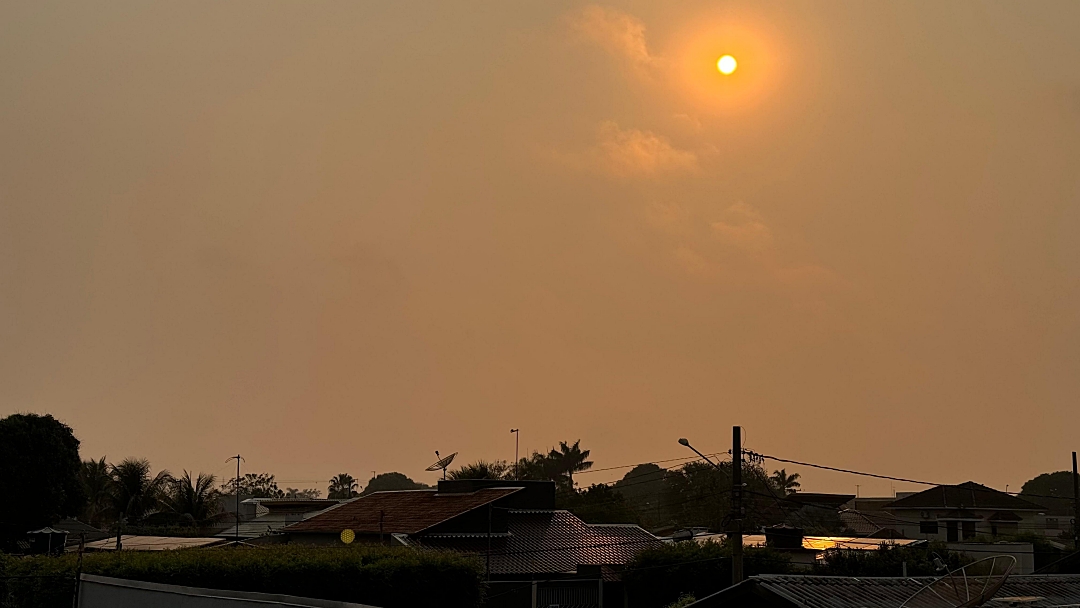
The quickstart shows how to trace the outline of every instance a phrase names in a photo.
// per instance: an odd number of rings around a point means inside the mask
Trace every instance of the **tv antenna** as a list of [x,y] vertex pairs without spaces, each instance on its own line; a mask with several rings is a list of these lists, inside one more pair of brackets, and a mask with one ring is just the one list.
[[972,608],[981,606],[994,596],[1011,573],[1016,563],[1015,557],[1007,555],[999,555],[982,559],[950,572],[926,585],[901,604],[899,608]]
[[[446,480],[446,471],[448,467],[454,459],[458,452],[455,452],[446,457],[442,457],[437,461],[425,469],[427,471],[437,471],[441,469],[443,473],[443,480]],[[440,457],[439,451],[435,450],[436,457]]]

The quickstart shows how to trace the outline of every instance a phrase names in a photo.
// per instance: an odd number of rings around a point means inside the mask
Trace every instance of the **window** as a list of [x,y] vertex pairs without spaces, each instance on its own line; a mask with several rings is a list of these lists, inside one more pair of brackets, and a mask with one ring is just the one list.
[[938,534],[938,523],[935,521],[920,521],[920,534]]
[[962,521],[962,538],[965,540],[972,538],[976,535],[975,524],[977,522],[971,521]]

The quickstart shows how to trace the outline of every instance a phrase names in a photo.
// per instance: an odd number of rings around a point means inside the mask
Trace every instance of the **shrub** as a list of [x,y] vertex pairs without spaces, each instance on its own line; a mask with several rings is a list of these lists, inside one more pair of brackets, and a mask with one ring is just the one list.
[[[84,556],[82,571],[91,574],[159,583],[231,590],[282,594],[361,603],[388,608],[438,605],[456,607],[475,606],[482,598],[483,567],[478,560],[446,553],[420,552],[403,548],[367,547],[311,547],[282,545],[263,548],[223,548],[149,552],[92,553]],[[72,580],[77,567],[77,556],[69,554],[59,558],[41,557],[16,558],[0,556],[0,576],[68,577],[7,579],[7,590],[20,605],[30,608],[68,608],[72,602]]]

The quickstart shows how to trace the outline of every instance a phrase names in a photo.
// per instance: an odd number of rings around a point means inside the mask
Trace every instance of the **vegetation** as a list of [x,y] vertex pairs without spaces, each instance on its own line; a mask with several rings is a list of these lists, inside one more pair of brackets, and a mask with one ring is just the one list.
[[70,428],[50,415],[14,414],[0,420],[0,497],[0,547],[30,531],[54,523],[62,517],[79,513],[87,500],[80,479],[79,441]]
[[1047,508],[1051,512],[1057,514],[1071,514],[1072,510],[1073,486],[1073,474],[1069,471],[1059,471],[1041,474],[1023,484],[1019,497],[1029,500]]
[[[630,606],[647,608],[669,605],[688,595],[701,598],[725,588],[731,584],[731,550],[727,543],[707,542],[682,542],[641,552],[628,564],[623,576],[626,585]],[[787,557],[771,549],[747,547],[744,552],[744,572],[746,576],[767,573],[786,573],[792,571]]]
[[514,476],[510,466],[506,461],[498,460],[490,462],[483,460],[478,460],[477,462],[463,466],[455,470],[448,473],[448,478],[454,480],[481,479],[512,479]]
[[801,488],[801,483],[797,480],[801,477],[799,473],[786,474],[786,469],[781,469],[775,472],[770,479],[776,487],[779,490],[785,495],[789,495],[797,492]]
[[350,475],[346,473],[340,473],[332,478],[329,483],[328,494],[328,498],[345,499],[359,496],[357,481]]
[[[436,605],[454,607],[477,606],[482,596],[483,568],[479,561],[452,554],[412,551],[407,549],[363,546],[332,548],[321,548],[278,545],[259,549],[220,548],[154,552],[91,553],[84,556],[82,570],[87,573],[152,582],[210,588],[283,594],[368,604],[388,608],[402,608]],[[71,606],[73,587],[62,579],[23,578],[8,580],[8,591],[17,605],[29,608],[66,608]],[[59,558],[13,558],[0,555],[0,576],[74,576],[78,557],[70,554]]]
[[380,491],[428,489],[431,486],[415,481],[403,474],[398,472],[391,472],[377,475],[370,480],[367,485],[360,494],[361,496]]
[[[908,576],[934,576],[956,569],[973,560],[963,558],[960,554],[949,551],[944,543],[936,542],[914,546],[895,546],[883,541],[883,545],[877,550],[860,550],[830,549],[825,552],[823,560],[815,566],[813,574],[845,576],[901,576],[906,565]],[[945,568],[939,568],[934,559],[939,558]]]

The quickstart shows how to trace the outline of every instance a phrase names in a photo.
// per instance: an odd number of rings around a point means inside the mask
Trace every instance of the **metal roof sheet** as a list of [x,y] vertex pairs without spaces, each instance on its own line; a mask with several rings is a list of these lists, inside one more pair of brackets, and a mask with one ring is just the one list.
[[[121,538],[123,550],[144,551],[166,550],[212,546],[225,543],[228,539],[197,537],[172,537],[129,535],[122,535]],[[104,539],[86,543],[84,546],[86,550],[97,551],[108,551],[115,550],[116,544],[115,536]]]
[[[748,593],[753,592],[756,597],[771,598],[767,601],[753,605],[799,608],[895,608],[935,579],[930,577],[908,578],[815,576],[805,575],[757,575],[739,584],[702,599],[690,605],[700,608],[711,607],[742,606]],[[1080,575],[1015,575],[1008,578],[988,605],[1009,606],[1009,599],[1025,598],[1023,606],[1037,608],[1080,603]]]
[[520,487],[493,487],[466,493],[440,493],[434,490],[389,491],[372,493],[327,509],[310,518],[287,527],[287,532],[326,533],[338,534],[347,528],[359,533],[402,533],[413,534],[469,511],[520,491]]

